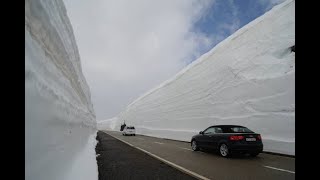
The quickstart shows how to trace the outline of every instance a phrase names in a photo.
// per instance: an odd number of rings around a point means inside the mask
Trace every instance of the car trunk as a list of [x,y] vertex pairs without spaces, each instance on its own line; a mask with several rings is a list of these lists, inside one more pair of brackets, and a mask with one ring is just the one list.
[[240,141],[241,143],[248,144],[254,144],[261,143],[261,139],[260,140],[259,136],[261,137],[260,134],[254,133],[240,133],[235,135],[239,136],[243,136],[244,138],[241,140]]

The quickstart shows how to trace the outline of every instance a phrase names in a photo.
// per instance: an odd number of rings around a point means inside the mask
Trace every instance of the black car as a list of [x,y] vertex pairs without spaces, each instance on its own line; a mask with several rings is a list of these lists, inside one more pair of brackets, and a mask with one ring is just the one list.
[[248,153],[252,156],[256,156],[263,151],[263,145],[261,135],[254,132],[243,126],[233,125],[217,125],[215,126],[211,126],[204,130],[205,131],[200,131],[198,135],[193,136],[191,140],[191,144],[192,150],[197,151],[201,148],[206,149],[210,149],[217,150],[221,156],[226,157],[234,153]]

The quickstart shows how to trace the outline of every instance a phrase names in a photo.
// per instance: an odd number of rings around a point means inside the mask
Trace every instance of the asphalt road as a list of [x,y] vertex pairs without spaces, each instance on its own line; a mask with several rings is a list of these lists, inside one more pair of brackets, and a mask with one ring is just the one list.
[[[290,180],[295,179],[295,158],[261,153],[256,157],[242,156],[238,156],[230,158],[224,158],[213,152],[203,152],[199,151],[195,152],[191,150],[190,143],[176,141],[140,135],[132,136],[122,136],[121,132],[109,131],[103,131],[110,135],[127,143],[136,148],[142,152],[151,154],[178,168],[182,168],[189,174],[195,174],[195,178],[198,175],[204,178],[220,180],[257,180],[255,179],[264,180]],[[171,179],[180,179],[178,178],[172,177]]]
[[131,147],[124,143],[118,140],[103,132],[99,131],[97,137],[98,143],[96,147],[97,159],[99,175],[99,180],[165,180],[180,179],[191,180],[196,180],[196,179],[158,160],[135,148]]

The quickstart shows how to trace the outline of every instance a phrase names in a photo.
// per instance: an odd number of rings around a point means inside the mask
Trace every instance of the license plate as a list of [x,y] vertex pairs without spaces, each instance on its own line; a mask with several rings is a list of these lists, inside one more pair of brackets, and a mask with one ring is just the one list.
[[246,138],[246,141],[256,141],[256,138]]

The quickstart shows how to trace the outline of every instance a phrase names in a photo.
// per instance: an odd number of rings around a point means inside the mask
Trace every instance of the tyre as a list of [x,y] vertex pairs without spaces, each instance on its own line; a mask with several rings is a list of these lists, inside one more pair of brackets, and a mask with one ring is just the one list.
[[226,157],[230,156],[230,152],[228,146],[227,145],[223,143],[223,145],[222,143],[219,147],[219,153],[222,157]]
[[198,151],[199,149],[198,145],[197,144],[196,140],[192,140],[191,143],[191,147],[193,151]]
[[135,134],[132,135],[135,136]]

